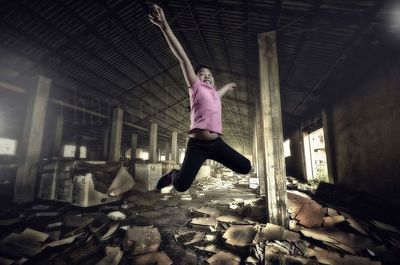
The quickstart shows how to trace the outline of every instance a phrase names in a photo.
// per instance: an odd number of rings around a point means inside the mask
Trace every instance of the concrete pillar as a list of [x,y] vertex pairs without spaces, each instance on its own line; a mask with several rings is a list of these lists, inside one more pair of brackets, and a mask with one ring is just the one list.
[[335,159],[334,150],[333,135],[331,125],[329,114],[326,108],[323,108],[321,111],[323,127],[324,137],[326,155],[329,181],[331,184],[337,183],[336,162]]
[[131,158],[134,162],[134,159],[136,159],[136,155],[137,143],[137,134],[131,134]]
[[103,149],[102,156],[104,160],[108,160],[109,158],[109,151],[110,137],[110,133],[109,129],[104,129],[103,132]]
[[[260,105],[259,101],[260,101],[258,92],[256,92],[255,105],[255,129],[256,141],[256,145],[257,151],[256,149],[257,156],[256,154],[257,160],[257,174],[259,179],[260,189],[259,188],[260,195],[265,195],[266,193],[266,180],[267,178],[266,163],[265,159],[266,155],[265,151],[266,152],[265,148],[263,144],[264,139],[264,135],[260,132],[262,132],[261,125]],[[268,207],[267,210],[268,212]]]
[[64,122],[64,118],[62,114],[58,114],[55,127],[55,133],[53,147],[52,153],[53,157],[60,157],[62,156],[61,151],[62,153],[62,139]]
[[278,68],[278,63],[276,37],[276,32],[268,32],[258,34],[260,73],[260,103],[261,129],[260,133],[265,137],[262,143],[265,149],[265,159],[267,167],[266,194],[269,222],[283,226],[288,227],[288,216],[286,208],[286,175],[285,162],[283,150],[283,131]]
[[169,143],[167,143],[169,142],[165,143],[165,148],[166,160],[170,160],[171,158],[170,151],[171,147]]
[[137,141],[137,134],[133,134],[135,133],[131,134],[131,141],[130,145],[131,151],[130,155],[131,159],[129,165],[129,169],[131,174],[134,175],[135,173],[135,165],[136,159]]
[[171,160],[175,161],[175,163],[179,163],[178,148],[177,143],[177,139],[178,133],[175,131],[172,132],[172,137],[171,154]]
[[51,80],[42,76],[37,76],[36,83],[29,93],[24,126],[22,139],[19,150],[19,159],[15,183],[13,199],[14,202],[21,204],[33,201],[35,188],[38,162],[39,162],[44,130],[45,118],[51,84]]
[[120,108],[116,108],[113,110],[112,125],[110,141],[109,160],[112,161],[119,161],[121,154],[121,144],[122,136],[123,114],[123,110]]
[[158,161],[157,156],[157,134],[158,124],[154,123],[151,123],[150,128],[150,135],[149,154],[149,160],[151,163],[155,163]]
[[75,147],[76,145],[74,157],[75,160],[79,160],[80,158],[80,151],[82,144],[82,139],[81,135],[76,134],[75,139]]

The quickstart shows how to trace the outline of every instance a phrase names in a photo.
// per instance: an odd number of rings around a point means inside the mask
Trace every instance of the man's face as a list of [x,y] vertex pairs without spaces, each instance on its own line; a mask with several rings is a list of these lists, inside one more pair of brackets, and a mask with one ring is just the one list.
[[197,75],[201,82],[207,84],[211,86],[214,86],[214,78],[210,70],[206,68],[201,68]]

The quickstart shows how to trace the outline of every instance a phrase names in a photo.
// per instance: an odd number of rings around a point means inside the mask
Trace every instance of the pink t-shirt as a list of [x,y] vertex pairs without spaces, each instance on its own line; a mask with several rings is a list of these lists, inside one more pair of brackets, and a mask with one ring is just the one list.
[[195,129],[203,129],[220,134],[222,134],[221,104],[221,100],[219,95],[215,88],[215,87],[209,85],[201,82],[200,79],[197,79],[189,90],[190,100],[190,113],[191,121],[190,132]]

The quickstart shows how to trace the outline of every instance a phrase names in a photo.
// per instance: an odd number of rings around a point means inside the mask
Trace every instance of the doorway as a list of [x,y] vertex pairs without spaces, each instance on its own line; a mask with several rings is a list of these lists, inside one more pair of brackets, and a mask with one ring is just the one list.
[[308,181],[329,182],[327,162],[325,143],[323,127],[318,129],[311,132],[303,132],[303,141],[305,157],[306,171],[306,176]]

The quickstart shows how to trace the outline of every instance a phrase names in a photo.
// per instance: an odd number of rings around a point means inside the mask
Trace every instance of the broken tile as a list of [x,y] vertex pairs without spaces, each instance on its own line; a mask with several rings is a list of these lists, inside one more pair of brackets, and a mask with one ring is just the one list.
[[314,229],[304,228],[300,230],[300,231],[304,236],[312,238],[316,240],[328,242],[332,243],[336,243],[337,241],[332,238],[327,232],[321,229]]
[[317,259],[319,263],[330,265],[352,265],[356,264],[363,265],[381,265],[381,262],[377,261],[371,261],[369,258],[351,255],[346,255],[342,256],[334,252],[330,252],[319,248],[320,249],[308,249],[307,255],[310,256],[315,256]]
[[229,215],[222,215],[217,217],[217,221],[227,223],[233,223],[241,221],[241,218],[237,216]]
[[119,223],[111,223],[113,224],[109,225],[108,229],[103,235],[99,237],[99,240],[104,241],[110,239],[112,236],[117,230],[119,226]]
[[354,219],[350,217],[349,216],[346,220],[347,223],[354,229],[363,235],[368,235],[368,234],[359,222]]
[[288,230],[285,229],[282,235],[282,240],[286,240],[290,242],[292,241],[296,241],[300,239],[300,235],[299,233]]
[[164,265],[169,265],[173,264],[173,263],[167,255],[163,252],[155,252],[157,253],[153,253],[138,255],[134,257],[133,256],[132,264],[139,265],[147,265],[151,264]]
[[321,205],[316,202],[312,200],[307,201],[309,202],[303,204],[303,205],[297,214],[296,213],[295,219],[299,221],[299,225],[300,224],[309,228],[320,226],[321,226],[322,222],[324,216],[326,211],[325,208],[321,207]]
[[209,244],[211,245],[208,245],[204,247],[200,246],[196,246],[193,248],[198,249],[199,249],[199,250],[211,253],[217,253],[221,251],[221,250],[218,246],[214,244]]
[[219,252],[208,259],[207,260],[208,263],[212,265],[239,265],[240,263],[240,257],[229,252],[223,251],[221,251]]
[[130,250],[133,256],[134,255],[152,252],[157,252],[159,248],[161,240],[161,236],[157,228],[150,226],[145,226],[141,227],[137,226],[129,227],[125,234],[125,237],[123,241],[124,250]]
[[122,220],[126,219],[126,215],[123,213],[119,211],[113,211],[115,212],[111,212],[106,215],[111,219],[115,221],[118,220]]
[[224,237],[226,239],[226,243],[233,246],[242,247],[250,245],[253,241],[257,232],[253,225],[234,225],[230,227],[229,227],[223,235],[223,239]]
[[217,227],[218,223],[218,221],[214,218],[204,217],[200,217],[198,218],[193,218],[190,224],[191,224],[192,228],[202,230],[209,230],[207,229],[212,228],[214,229]]
[[254,243],[258,243],[262,241],[265,241],[278,240],[282,239],[283,234],[285,230],[286,229],[282,227],[274,224],[268,223],[264,226],[262,226],[262,228],[257,234],[254,239]]
[[331,227],[336,225],[337,224],[344,222],[346,220],[344,216],[340,215],[336,215],[338,216],[332,216],[324,217],[323,219],[323,223],[324,227]]
[[205,236],[205,234],[201,232],[193,231],[186,231],[188,232],[183,232],[176,234],[174,234],[174,237],[177,243],[179,244],[186,245],[190,245],[201,241],[204,240]]
[[129,173],[125,167],[120,167],[116,175],[108,189],[107,194],[110,196],[118,196],[130,190],[135,184],[135,182],[133,178],[130,173]]
[[193,213],[199,215],[197,216],[212,217],[217,217],[221,215],[219,211],[219,210],[216,209],[211,207],[202,207],[200,208],[195,210]]
[[74,235],[63,239],[51,242],[46,244],[46,247],[55,247],[67,244],[71,244],[77,237],[78,236]]
[[123,255],[123,251],[121,251],[119,247],[116,247],[106,246],[105,251],[106,256],[95,265],[119,265]]

